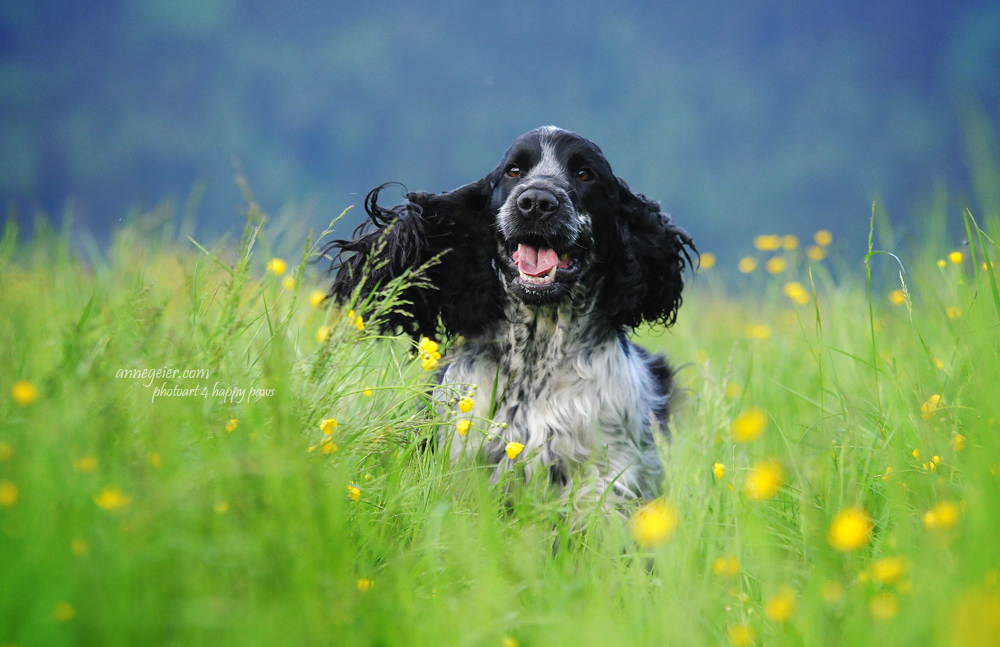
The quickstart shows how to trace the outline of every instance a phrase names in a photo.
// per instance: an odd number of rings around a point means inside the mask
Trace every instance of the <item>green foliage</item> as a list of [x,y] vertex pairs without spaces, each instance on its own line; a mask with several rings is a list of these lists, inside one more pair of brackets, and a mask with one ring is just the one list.
[[[680,370],[671,442],[661,445],[667,471],[665,497],[680,516],[676,532],[653,549],[636,547],[626,513],[575,510],[536,481],[490,484],[483,465],[448,462],[445,452],[426,451],[423,442],[456,422],[432,413],[431,377],[412,342],[376,334],[379,311],[369,301],[342,312],[312,295],[309,241],[298,264],[271,264],[266,245],[277,233],[254,205],[241,241],[196,248],[165,233],[161,220],[140,219],[122,230],[107,255],[82,259],[71,253],[68,239],[50,229],[23,244],[11,219],[0,242],[0,616],[0,644],[193,644],[508,645],[705,645],[740,644],[752,631],[755,645],[993,645],[1000,639],[1000,543],[1000,401],[995,271],[994,222],[968,221],[978,256],[936,264],[949,248],[920,247],[901,255],[907,281],[892,302],[880,287],[900,272],[896,261],[872,248],[866,260],[875,282],[842,271],[838,282],[821,262],[787,251],[782,273],[724,277],[721,266],[700,272],[672,333],[645,332],[640,341],[666,350]],[[835,515],[849,508],[863,508],[874,523],[855,551],[839,552],[829,542]],[[770,459],[782,467],[784,485],[772,499],[754,500],[744,488],[756,465]],[[767,413],[767,430],[752,443],[733,442],[732,421],[754,407]],[[206,369],[210,376],[127,378],[120,370]],[[490,432],[490,420],[476,420],[469,437]],[[195,390],[192,394],[155,395],[162,386]],[[227,388],[267,390],[232,396]],[[732,297],[722,285],[737,286],[744,296]],[[383,286],[391,301],[400,285]],[[446,394],[452,404],[469,392]],[[487,384],[474,397],[491,397]]]

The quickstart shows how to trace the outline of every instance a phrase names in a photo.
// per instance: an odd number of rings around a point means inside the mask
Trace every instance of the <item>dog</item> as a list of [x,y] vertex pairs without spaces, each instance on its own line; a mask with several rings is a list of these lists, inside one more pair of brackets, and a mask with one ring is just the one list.
[[[409,286],[399,295],[408,304],[381,317],[383,330],[404,332],[416,339],[465,338],[442,363],[436,395],[445,414],[472,421],[491,420],[499,424],[480,429],[451,425],[437,437],[438,445],[448,447],[453,461],[464,455],[486,458],[497,478],[517,462],[506,453],[510,442],[523,445],[522,463],[526,480],[542,472],[563,495],[574,489],[608,501],[648,500],[660,495],[665,474],[654,438],[658,432],[667,436],[673,372],[662,355],[652,355],[629,340],[628,331],[644,323],[673,325],[682,300],[684,273],[696,251],[693,241],[658,205],[616,177],[598,145],[574,133],[547,125],[515,139],[498,166],[484,178],[443,194],[406,193],[405,203],[388,209],[377,203],[385,184],[369,192],[364,204],[369,219],[355,231],[355,239],[332,241],[334,282],[329,296],[341,304],[369,294],[406,273],[423,266],[423,280]],[[458,411],[455,393],[472,385],[481,389],[470,412]]]

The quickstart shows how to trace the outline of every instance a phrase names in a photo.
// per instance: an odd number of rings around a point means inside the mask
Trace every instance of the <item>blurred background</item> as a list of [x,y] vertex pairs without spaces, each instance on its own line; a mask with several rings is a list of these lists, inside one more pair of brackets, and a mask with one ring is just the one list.
[[445,191],[486,175],[518,134],[548,123],[581,133],[601,146],[616,172],[634,188],[660,201],[707,251],[741,253],[756,233],[790,233],[809,238],[817,228],[830,228],[838,240],[863,244],[873,199],[880,198],[896,226],[906,229],[937,187],[947,186],[950,206],[978,205],[970,154],[990,148],[1000,112],[1000,3],[978,0],[797,2],[751,1],[479,3],[402,1],[273,3],[260,0],[136,0],[126,1],[2,0],[0,15],[0,198],[27,227],[38,210],[60,220],[69,203],[76,228],[104,241],[116,223],[167,200],[193,214],[198,237],[209,239],[244,224],[233,168],[241,168],[262,207],[320,230],[349,204],[358,205],[338,231],[345,234],[359,219],[362,196],[375,185],[394,179],[412,190]]

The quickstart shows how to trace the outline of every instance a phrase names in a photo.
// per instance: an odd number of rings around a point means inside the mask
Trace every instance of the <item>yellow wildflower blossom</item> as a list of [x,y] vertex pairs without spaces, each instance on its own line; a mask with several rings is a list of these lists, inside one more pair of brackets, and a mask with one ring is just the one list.
[[734,578],[739,572],[740,564],[738,558],[734,556],[721,556],[712,561],[712,571],[717,575],[724,576],[728,578]]
[[792,250],[796,249],[799,245],[799,238],[794,235],[785,235],[782,239],[782,247],[786,250]]
[[892,305],[901,305],[905,303],[905,294],[902,289],[897,289],[889,292],[888,299]]
[[505,451],[509,459],[514,460],[523,450],[525,446],[523,443],[515,442],[510,442],[505,446]]
[[741,273],[748,274],[752,272],[756,269],[757,265],[757,261],[752,257],[748,256],[741,259],[738,263],[738,269]]
[[[921,417],[925,420],[929,420],[935,416],[937,410],[941,405],[941,396],[937,394],[932,394],[921,406]],[[919,455],[915,453],[914,455],[916,459]]]
[[239,420],[235,418],[228,420],[225,428],[227,433],[231,433],[237,428],[239,424]]
[[891,593],[886,590],[875,595],[870,602],[869,609],[873,618],[884,621],[889,620],[896,616],[898,609],[898,603],[896,597]]
[[841,552],[850,552],[862,547],[870,540],[873,524],[869,513],[863,507],[849,507],[838,512],[831,524],[828,535],[828,541],[832,547]]
[[938,530],[949,529],[955,526],[958,522],[960,514],[959,508],[954,502],[948,501],[941,501],[935,505],[928,511],[924,514],[923,521],[926,528],[930,530]]
[[755,637],[755,633],[752,627],[747,624],[735,624],[727,627],[727,635],[730,642],[734,647],[747,647],[753,643]]
[[872,563],[871,572],[873,579],[882,584],[892,584],[898,581],[907,571],[907,564],[902,558],[895,556],[889,556],[879,559]]
[[961,318],[962,314],[962,309],[957,306],[949,306],[946,310],[946,316],[952,320],[956,319]]
[[885,469],[884,473],[881,477],[883,481],[888,481],[890,477],[893,470],[892,466],[887,466]]
[[800,282],[790,282],[784,285],[783,291],[791,300],[797,304],[802,305],[809,303],[811,297]]
[[354,501],[359,501],[361,493],[361,489],[348,483],[347,487],[347,491],[350,499]]
[[57,602],[52,612],[52,617],[59,622],[68,622],[75,616],[75,610],[72,605],[65,601],[61,601]]
[[813,237],[814,242],[818,245],[823,247],[827,246],[831,244],[833,239],[832,233],[829,230],[823,229],[816,232]]
[[438,363],[442,356],[438,350],[438,344],[426,337],[422,337],[418,344],[419,353],[422,360],[422,364],[423,370],[428,371],[432,370],[437,367]]
[[332,418],[328,418],[322,420],[320,424],[320,429],[323,433],[323,434],[328,436],[332,434],[335,429],[337,428],[338,424],[337,420]]
[[0,482],[0,506],[8,508],[12,508],[17,504],[18,498],[18,489],[16,485],[10,482]]
[[370,579],[366,578],[360,578],[357,582],[358,591],[362,592],[366,592],[371,589],[374,585],[374,581]]
[[267,272],[280,277],[287,271],[287,262],[279,258],[272,258],[268,263],[266,267]]
[[214,507],[215,512],[218,514],[224,514],[228,512],[229,506],[228,502],[218,502]]
[[784,272],[787,266],[787,262],[783,257],[775,256],[768,260],[765,264],[765,270],[771,274],[778,274]]
[[935,262],[939,268],[945,268],[947,264],[945,260],[943,259],[939,259]]
[[814,245],[808,247],[806,251],[807,256],[812,260],[816,261],[820,261],[824,260],[827,256],[827,252],[825,248],[818,246]]
[[295,281],[292,276],[288,276],[283,279],[282,284],[283,288],[290,291],[294,289],[295,285]]
[[959,251],[954,251],[948,254],[948,260],[952,263],[957,265],[962,263],[963,259],[963,253]]
[[325,439],[321,444],[321,452],[326,455],[338,451],[338,446],[330,439]]
[[364,397],[370,397],[373,395],[373,391],[370,387],[366,387],[363,392]]
[[459,420],[457,424],[457,429],[460,436],[464,436],[466,435],[471,424],[470,420]]
[[111,487],[106,487],[97,495],[93,497],[96,504],[104,510],[114,510],[124,507],[130,503],[133,497],[124,495],[119,489]]
[[31,382],[27,380],[19,380],[12,385],[11,391],[14,402],[22,406],[29,406],[35,402],[38,398],[39,394],[37,387]]
[[966,440],[964,436],[960,434],[956,434],[953,440],[953,444],[956,451],[961,451],[966,445]]
[[723,478],[725,471],[725,467],[723,463],[714,463],[713,468],[713,474],[717,480],[721,480]]
[[92,456],[86,456],[74,461],[74,468],[77,472],[86,473],[93,472],[97,466],[97,459]]
[[311,292],[309,298],[309,302],[312,308],[317,309],[321,308],[326,299],[326,293],[320,290],[316,290]]
[[920,454],[920,450],[916,447],[911,453],[914,458],[915,459],[919,460]]
[[772,328],[767,324],[757,324],[747,323],[744,328],[744,333],[746,337],[750,339],[765,340],[769,339],[772,335]]
[[353,325],[360,331],[364,331],[364,323],[363,318],[360,314],[356,314],[354,310],[349,310],[347,318],[349,323]]
[[162,459],[160,453],[156,452],[152,452],[149,456],[149,461],[152,466],[157,469],[161,467],[162,463]]
[[765,604],[764,610],[767,618],[776,622],[784,622],[790,619],[794,614],[796,610],[796,599],[794,590],[790,586],[784,585],[778,589],[776,594],[769,598]]
[[467,397],[460,399],[458,406],[459,410],[463,413],[467,413],[473,409],[474,405],[474,399]]
[[771,459],[757,462],[748,475],[744,485],[744,491],[747,497],[752,500],[763,500],[773,498],[781,488],[784,476],[783,470],[777,461]]
[[14,451],[13,447],[9,444],[5,442],[0,442],[0,462],[4,462],[9,460],[12,458]]
[[738,443],[748,443],[758,439],[766,429],[768,424],[768,419],[765,411],[757,407],[751,407],[738,415],[732,424],[731,428],[733,440]]
[[759,235],[754,238],[753,243],[755,248],[761,251],[776,251],[782,247],[782,237],[775,235]]
[[518,641],[514,638],[509,636],[505,636],[501,642],[502,647],[519,647]]
[[329,337],[331,332],[329,326],[320,326],[317,330],[315,336],[316,341],[321,344],[325,342]]
[[700,257],[699,269],[710,269],[716,265],[717,259],[715,254],[711,252],[704,252]]
[[741,395],[743,390],[739,383],[732,382],[728,382],[726,389],[726,396],[730,398],[736,398]]
[[638,545],[648,549],[657,547],[670,539],[674,533],[678,524],[679,516],[675,506],[661,499],[657,499],[644,505],[633,514],[629,523],[630,532]]

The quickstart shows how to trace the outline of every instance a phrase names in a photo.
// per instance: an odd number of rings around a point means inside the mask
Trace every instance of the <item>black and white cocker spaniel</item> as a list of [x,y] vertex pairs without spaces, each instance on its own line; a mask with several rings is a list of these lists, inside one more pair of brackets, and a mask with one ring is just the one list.
[[363,280],[362,295],[439,255],[439,262],[426,268],[424,284],[410,287],[401,296],[411,304],[384,317],[382,327],[420,337],[464,337],[464,344],[448,354],[440,375],[439,402],[467,384],[480,387],[473,409],[458,418],[489,418],[506,425],[462,434],[454,427],[436,440],[456,459],[463,454],[483,456],[500,473],[514,464],[504,451],[510,441],[523,444],[526,479],[541,471],[565,494],[577,480],[577,490],[610,500],[651,499],[660,493],[664,473],[654,440],[656,431],[666,434],[673,373],[662,356],[653,356],[629,340],[627,331],[645,322],[672,325],[680,305],[685,265],[691,265],[692,239],[652,202],[617,178],[598,146],[577,134],[545,126],[517,138],[498,166],[483,179],[442,194],[406,193],[406,203],[387,209],[377,203],[381,186],[368,195],[364,206],[370,219],[355,232],[355,239],[332,242],[336,275],[330,296],[343,304]]

